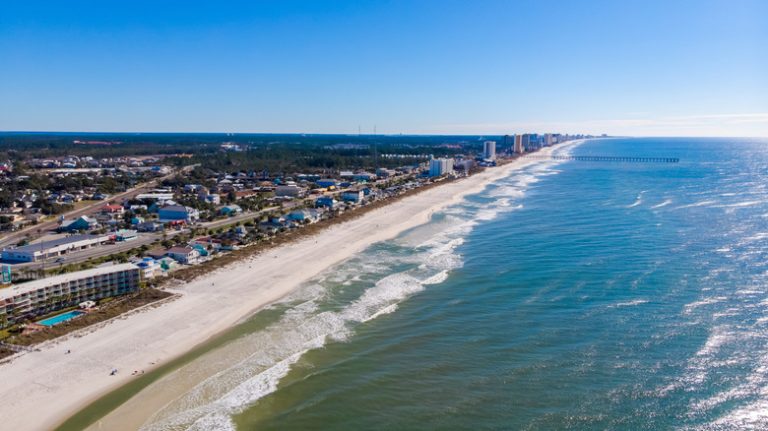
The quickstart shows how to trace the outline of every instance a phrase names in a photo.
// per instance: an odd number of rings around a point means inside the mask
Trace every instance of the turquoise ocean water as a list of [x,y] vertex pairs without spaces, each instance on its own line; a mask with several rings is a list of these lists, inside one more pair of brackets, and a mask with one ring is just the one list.
[[738,139],[647,139],[600,139],[558,150],[561,154],[680,157],[679,164],[645,164],[547,161],[531,166],[434,215],[432,221],[379,245],[328,271],[281,302],[256,315],[247,332],[229,345],[199,360],[220,363],[220,370],[156,414],[144,429],[276,429],[372,430],[469,429],[767,429],[768,425],[768,141]]

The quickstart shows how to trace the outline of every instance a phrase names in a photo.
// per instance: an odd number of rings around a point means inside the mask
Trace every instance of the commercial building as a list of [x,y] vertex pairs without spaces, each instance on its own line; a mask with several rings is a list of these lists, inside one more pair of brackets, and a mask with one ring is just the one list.
[[2,260],[9,262],[33,262],[63,255],[69,253],[86,249],[106,243],[114,238],[110,235],[83,235],[73,235],[24,246],[7,248],[2,250]]
[[439,159],[431,159],[429,166],[429,177],[436,177],[453,173],[453,159],[443,158]]
[[0,328],[8,326],[87,301],[96,301],[109,297],[131,293],[139,289],[141,280],[140,269],[135,265],[127,263],[65,274],[20,284],[0,290]]
[[485,141],[484,143],[483,158],[489,160],[494,160],[496,157],[496,142],[494,141]]

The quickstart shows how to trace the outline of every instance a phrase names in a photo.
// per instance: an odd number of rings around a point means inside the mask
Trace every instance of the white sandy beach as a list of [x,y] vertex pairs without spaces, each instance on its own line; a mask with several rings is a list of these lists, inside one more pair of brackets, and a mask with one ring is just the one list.
[[[329,228],[312,237],[273,249],[258,256],[236,263],[181,287],[181,297],[166,304],[121,318],[79,337],[70,336],[40,346],[41,351],[25,354],[0,367],[0,408],[1,428],[11,430],[40,430],[51,429],[91,401],[134,378],[131,370],[149,370],[174,358],[237,323],[260,308],[284,296],[300,285],[324,270],[350,257],[374,243],[392,238],[405,230],[427,222],[431,213],[455,202],[466,194],[478,192],[487,184],[535,161],[531,159],[522,159],[498,168],[492,168],[472,177],[430,189],[370,212],[362,217]],[[554,148],[544,148],[539,154],[548,155]],[[109,376],[113,367],[121,371],[115,376]]]

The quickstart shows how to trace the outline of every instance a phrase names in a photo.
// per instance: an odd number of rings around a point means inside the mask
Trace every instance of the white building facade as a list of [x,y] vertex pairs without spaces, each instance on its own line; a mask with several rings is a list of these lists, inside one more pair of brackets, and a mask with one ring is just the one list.
[[445,158],[438,159],[431,159],[429,167],[429,177],[436,177],[444,175],[451,174],[454,172],[453,165],[453,159]]
[[485,141],[484,143],[483,158],[489,160],[495,160],[496,156],[496,142],[494,141]]
[[126,294],[138,291],[141,280],[140,269],[134,264],[126,263],[60,275],[24,283],[0,290],[0,328],[8,326],[65,308],[77,305],[86,301],[97,301],[104,298]]

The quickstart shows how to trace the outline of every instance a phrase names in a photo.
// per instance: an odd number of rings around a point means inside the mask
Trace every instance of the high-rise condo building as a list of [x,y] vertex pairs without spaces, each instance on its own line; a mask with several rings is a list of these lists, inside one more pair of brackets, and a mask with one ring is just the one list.
[[430,177],[437,177],[443,175],[450,174],[454,172],[453,165],[453,159],[447,158],[441,158],[439,159],[431,159],[429,167],[430,168],[429,173]]
[[484,144],[483,158],[486,159],[490,160],[494,160],[496,157],[496,142],[494,141],[485,141]]
[[515,135],[514,144],[514,153],[519,154],[523,154],[525,150],[523,144],[523,135],[517,134],[519,135]]

